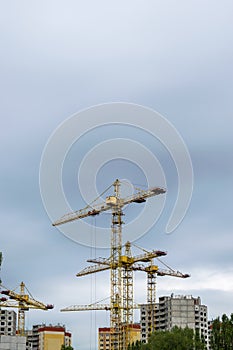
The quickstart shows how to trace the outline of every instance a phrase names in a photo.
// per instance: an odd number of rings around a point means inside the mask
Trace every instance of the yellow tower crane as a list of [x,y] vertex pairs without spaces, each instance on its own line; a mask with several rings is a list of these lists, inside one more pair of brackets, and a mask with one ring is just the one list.
[[[55,307],[51,304],[45,304],[41,302],[36,300],[33,298],[23,282],[22,281],[19,287],[19,293],[16,293],[15,291],[7,289],[8,290],[2,290],[0,293],[9,297],[9,300],[5,297],[0,298],[0,307],[4,307],[17,308],[18,310],[18,321],[17,334],[21,336],[25,335],[25,311],[27,311],[30,309],[36,309],[47,310],[52,309]],[[25,294],[27,290],[28,294]]]
[[[155,265],[153,260],[152,258],[150,262],[147,266],[140,264],[136,264],[132,266],[132,270],[137,271],[143,271],[147,273],[147,305],[148,309],[147,310],[150,315],[151,319],[151,323],[149,329],[149,334],[150,334],[156,330],[156,280],[157,276],[169,276],[181,278],[187,278],[191,276],[187,273],[183,273],[179,271],[176,271],[163,262],[161,263],[167,267],[167,269],[162,269],[157,266],[159,265]],[[157,260],[161,261],[157,256]]]
[[[166,255],[167,253],[163,251],[159,250],[148,251],[142,254],[132,256],[131,251],[131,245],[129,241],[125,245],[125,252],[120,258],[119,264],[122,270],[122,291],[123,289],[122,298],[122,305],[123,315],[122,320],[123,324],[132,324],[133,322],[133,276],[132,274],[133,270],[132,266],[136,263],[141,262],[150,262],[154,258],[160,257]],[[78,273],[76,276],[79,277],[101,271],[107,270],[112,268],[111,263],[112,259],[111,258],[106,258],[88,259],[87,262],[95,263],[96,265],[89,266]]]
[[[126,349],[129,344],[129,327],[127,327],[133,323],[133,309],[140,309],[140,304],[133,304],[133,271],[143,271],[147,273],[147,299],[148,311],[151,315],[151,324],[149,333],[155,332],[155,318],[156,314],[155,310],[156,306],[156,276],[170,276],[182,278],[190,277],[190,275],[176,271],[160,260],[159,257],[167,255],[166,252],[159,250],[147,251],[141,248],[145,252],[138,255],[132,256],[131,251],[131,243],[126,241],[125,248],[125,253],[121,256],[120,263],[122,270],[123,301],[121,308],[123,312],[121,335],[121,341],[123,349]],[[75,276],[79,277],[106,270],[111,269],[111,257],[107,259],[103,258],[92,259],[86,260],[90,262],[98,265],[87,266]],[[111,310],[110,305],[95,303],[94,304],[84,305],[74,305],[63,309],[60,311],[74,311],[97,310]],[[168,269],[162,269],[153,263],[155,257],[159,261]],[[142,264],[138,262],[146,263],[147,265]]]
[[[122,348],[126,350],[129,343],[129,326],[133,324],[133,310],[141,307],[138,305],[133,303],[133,270],[132,266],[138,262],[150,262],[152,258],[160,257],[166,255],[166,253],[160,250],[156,250],[150,251],[132,257],[131,250],[131,246],[130,242],[126,242],[125,247],[125,252],[120,258],[119,264],[121,268],[122,272],[122,302],[121,307],[122,315],[122,319],[120,331],[120,343],[122,344]],[[88,267],[79,272],[76,276],[79,277],[90,274],[109,269],[111,269],[111,263],[112,259],[111,258],[105,259],[106,258],[90,259],[86,261],[97,264]],[[83,311],[83,307],[81,306],[77,308],[73,307],[64,309],[61,311]],[[93,310],[97,307],[95,310],[100,310],[100,305],[96,304],[97,305],[93,304],[87,308],[89,311],[91,306]],[[111,306],[107,305],[101,305],[102,310],[111,310]]]
[[117,350],[122,350],[123,347],[122,342],[122,316],[123,300],[126,298],[123,296],[122,281],[122,226],[123,222],[122,220],[123,212],[122,210],[125,205],[132,203],[140,203],[145,202],[147,198],[166,193],[165,189],[157,187],[151,188],[147,190],[139,190],[134,194],[125,198],[120,198],[120,181],[117,179],[113,184],[114,190],[114,194],[106,198],[106,201],[95,205],[87,205],[84,209],[67,214],[60,219],[54,222],[53,225],[56,226],[70,222],[79,219],[100,214],[102,212],[110,210],[112,213],[111,238],[111,252],[110,257],[111,285],[110,308],[110,325],[112,332],[112,349]]

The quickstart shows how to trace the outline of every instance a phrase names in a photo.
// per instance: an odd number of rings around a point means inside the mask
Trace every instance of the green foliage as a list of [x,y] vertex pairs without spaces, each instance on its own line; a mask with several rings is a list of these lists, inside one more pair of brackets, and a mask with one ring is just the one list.
[[137,340],[134,344],[134,342],[130,345],[128,346],[128,350],[140,350],[142,345],[140,341]]
[[225,314],[223,314],[221,319],[221,321],[219,317],[214,320],[212,324],[212,331],[211,338],[210,342],[212,350],[233,350],[233,314],[231,314],[230,318]]
[[157,331],[151,335],[149,339],[148,344],[141,344],[140,341],[137,345],[135,344],[131,345],[128,350],[205,350],[205,343],[200,337],[198,333],[197,334],[191,329],[187,327],[183,329],[178,327],[174,327],[171,331]]
[[176,327],[175,327],[170,331],[159,331],[152,334],[149,340],[148,344],[144,345],[143,349],[148,350],[193,350],[193,341],[194,335],[192,330],[188,328],[183,329]]
[[198,330],[198,329],[195,330],[194,345],[194,349],[197,350],[205,350],[206,348],[205,339],[203,335],[200,336],[200,334]]
[[64,343],[61,347],[61,350],[74,350],[72,346],[65,346]]

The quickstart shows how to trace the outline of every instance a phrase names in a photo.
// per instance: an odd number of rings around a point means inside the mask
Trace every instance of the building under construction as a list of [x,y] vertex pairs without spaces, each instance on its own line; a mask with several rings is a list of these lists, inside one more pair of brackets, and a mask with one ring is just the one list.
[[206,348],[209,349],[208,322],[208,311],[206,305],[202,305],[200,297],[196,298],[190,295],[177,295],[171,294],[171,296],[164,296],[160,297],[158,303],[153,305],[154,309],[153,314],[151,311],[150,305],[146,304],[142,304],[140,307],[141,321],[140,319],[141,331],[141,339],[142,343],[147,343],[151,330],[152,323],[154,322],[156,330],[171,330],[175,326],[183,328],[187,327],[197,332],[205,340]]

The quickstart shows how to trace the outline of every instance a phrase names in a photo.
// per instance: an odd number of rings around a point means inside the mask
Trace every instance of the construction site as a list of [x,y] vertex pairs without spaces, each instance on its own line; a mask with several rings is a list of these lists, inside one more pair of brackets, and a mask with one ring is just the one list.
[[[111,237],[110,251],[108,257],[93,258],[86,261],[91,264],[75,274],[78,278],[108,270],[110,275],[110,301],[107,305],[101,301],[83,305],[76,304],[62,308],[60,312],[109,311],[109,323],[95,330],[98,335],[98,350],[125,350],[138,341],[142,343],[147,343],[152,333],[158,330],[172,329],[174,325],[183,328],[187,327],[198,330],[205,339],[208,348],[208,324],[207,307],[201,304],[201,299],[182,295],[161,297],[156,301],[156,287],[157,277],[167,276],[185,279],[191,276],[187,273],[183,273],[172,268],[163,260],[168,252],[155,249],[149,251],[129,241],[124,242],[122,237],[123,225],[124,207],[132,203],[141,204],[151,197],[163,195],[167,192],[164,188],[154,187],[143,190],[135,187],[133,195],[121,197],[121,182],[117,179],[103,193],[84,208],[80,210],[66,214],[54,222],[52,226],[59,226],[73,221],[95,216],[108,211],[111,215],[111,229],[109,230]],[[25,330],[25,312],[32,308],[46,311],[54,309],[54,304],[46,304],[33,298],[23,281],[16,290],[9,290],[1,284],[0,310],[1,314],[1,345],[5,340],[7,344],[0,346],[1,349],[22,350],[26,349],[41,350],[60,350],[61,346],[71,346],[71,335],[64,327],[41,324],[33,326],[31,331]],[[134,299],[135,272],[145,272],[147,279],[145,302],[138,304]],[[18,309],[17,326],[15,321],[11,322],[14,315],[5,313],[5,308]],[[135,309],[140,310],[140,323],[135,323],[134,314]],[[14,346],[10,345],[13,338],[2,337],[15,335]],[[140,254],[134,254],[133,249],[141,250]],[[105,193],[110,190],[111,194],[102,199]],[[45,340],[45,335],[50,338]],[[21,339],[25,339],[23,344]]]
[[[110,314],[110,327],[102,329],[107,335],[108,348],[114,350],[126,350],[128,346],[137,340],[141,340],[141,333],[136,331],[137,327],[134,323],[134,309],[140,309],[140,305],[134,302],[133,292],[134,280],[134,271],[144,271],[147,275],[147,294],[146,299],[147,311],[150,316],[149,326],[147,331],[146,340],[156,328],[156,280],[157,276],[169,276],[181,278],[188,278],[189,274],[179,272],[171,268],[159,259],[168,254],[164,251],[157,250],[147,251],[141,247],[142,253],[138,255],[133,255],[131,249],[132,243],[128,241],[122,244],[122,227],[124,223],[122,218],[124,214],[123,208],[130,203],[143,203],[149,198],[153,196],[163,195],[167,190],[159,187],[155,187],[144,190],[135,188],[135,193],[125,198],[121,198],[121,183],[117,178],[114,183],[109,187],[113,187],[113,195],[107,196],[105,202],[99,199],[104,193],[84,208],[78,211],[66,214],[52,224],[56,226],[64,224],[91,216],[95,216],[107,211],[111,211],[112,218],[111,223],[111,238],[110,255],[106,258],[91,259],[87,260],[91,265],[76,274],[77,278],[87,275],[107,270],[110,270],[110,304],[94,303],[90,305],[74,305],[61,309],[62,312],[79,311],[104,310],[109,310]],[[101,335],[99,335],[99,349],[107,339],[101,342]],[[165,269],[158,266],[155,259],[166,267]]]

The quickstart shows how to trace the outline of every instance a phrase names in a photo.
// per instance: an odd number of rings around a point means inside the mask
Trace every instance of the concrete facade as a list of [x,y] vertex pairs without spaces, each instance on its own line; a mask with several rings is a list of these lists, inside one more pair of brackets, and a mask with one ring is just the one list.
[[27,339],[28,349],[33,350],[39,350],[39,336],[38,329],[46,325],[44,324],[40,324],[42,325],[33,325],[33,326],[32,330],[30,330],[26,331]]
[[0,350],[26,350],[26,337],[22,336],[12,336],[0,335]]
[[150,335],[155,329],[156,321],[156,317],[158,310],[158,305],[156,304],[142,304],[140,309],[141,317],[140,323],[141,327],[141,339],[142,343],[147,343]]
[[207,306],[201,304],[201,297],[195,298],[189,295],[185,296],[179,295],[174,296],[173,294],[170,296],[164,296],[159,298],[159,303],[153,306],[154,308],[147,304],[141,305],[141,341],[146,344],[151,331],[152,324],[156,330],[171,330],[175,326],[183,328],[188,327],[199,333],[205,340],[208,350],[209,346],[208,319]]
[[11,310],[6,310],[0,309],[0,335],[4,335],[15,336],[16,334],[16,322],[17,316],[15,311]]

